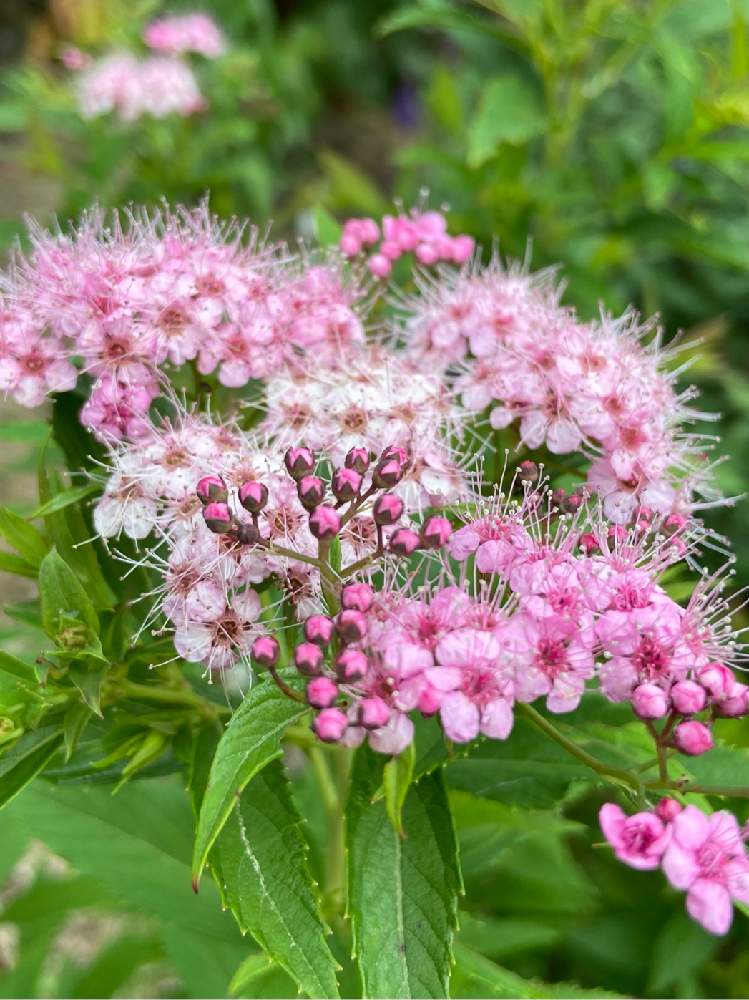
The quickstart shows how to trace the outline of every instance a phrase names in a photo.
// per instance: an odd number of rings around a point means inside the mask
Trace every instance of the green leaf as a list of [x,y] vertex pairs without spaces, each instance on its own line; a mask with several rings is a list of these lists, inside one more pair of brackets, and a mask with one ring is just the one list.
[[307,846],[301,831],[302,819],[296,808],[280,760],[271,762],[252,778],[235,804],[209,855],[209,863],[222,896],[223,904],[231,910],[243,932],[249,931],[271,959],[287,972],[309,997],[337,997],[336,963],[325,940],[326,927],[323,923],[307,861]]
[[307,710],[306,706],[292,700],[283,694],[272,681],[265,679],[255,685],[248,693],[230,721],[219,743],[212,765],[198,820],[193,859],[193,879],[197,885],[211,848],[233,809],[236,799],[250,780],[270,762],[281,755],[281,738],[287,726],[299,719]]
[[319,205],[314,207],[313,212],[317,242],[323,247],[332,246],[337,246],[341,236],[342,227],[332,214],[327,211],[323,206]]
[[43,626],[48,635],[65,650],[85,652],[92,643],[98,643],[99,622],[97,614],[82,585],[73,572],[54,548],[43,559],[39,573],[39,585]]
[[457,899],[461,884],[455,836],[441,772],[430,773],[409,789],[403,812],[405,840],[392,827],[383,803],[372,805],[372,797],[382,782],[383,761],[365,746],[356,753],[346,817],[348,862],[348,906],[352,922],[354,949],[366,997],[447,997],[453,931],[457,922]]
[[0,570],[9,573],[30,578],[36,578],[37,574],[37,569],[25,559],[4,551],[0,551]]
[[18,515],[5,507],[0,507],[0,534],[24,559],[35,567],[39,567],[49,549],[49,545],[39,531]]
[[63,721],[63,734],[65,750],[65,760],[69,761],[76,748],[81,736],[93,714],[89,706],[85,704],[71,704],[65,713]]
[[667,922],[656,939],[652,954],[647,993],[664,994],[685,977],[698,970],[716,951],[720,943],[719,939],[708,933],[682,910],[678,910]]
[[749,749],[742,747],[731,747],[718,743],[709,754],[697,757],[685,757],[680,755],[678,759],[683,763],[685,770],[701,784],[719,786],[728,794],[734,789],[739,794],[749,786]]
[[389,211],[390,207],[376,185],[356,166],[333,151],[325,150],[319,154],[321,165],[331,183],[331,199],[335,206],[377,217],[380,217]]
[[542,133],[546,122],[543,108],[536,89],[522,78],[512,75],[502,75],[491,80],[484,86],[478,107],[468,127],[467,136],[467,162],[470,167],[477,168],[493,157],[501,143],[505,142],[515,145],[519,145]]
[[256,1000],[260,998],[279,998],[279,1000],[293,996],[297,988],[293,980],[277,966],[270,962],[264,954],[250,955],[238,968],[229,985],[228,994],[233,997],[247,997]]
[[101,703],[101,689],[109,666],[102,668],[100,660],[87,657],[80,662],[71,663],[68,669],[68,676],[81,695],[84,703],[91,711],[102,718]]
[[134,970],[145,964],[161,961],[164,957],[164,948],[154,935],[127,933],[119,935],[101,949],[93,960],[70,984],[70,988],[66,990],[66,995],[75,998],[100,998],[113,996],[132,978]]
[[61,491],[39,506],[29,517],[33,518],[43,517],[61,510],[84,499],[97,491],[99,487],[93,482],[85,485],[70,487]]
[[404,803],[413,779],[415,758],[415,748],[412,742],[401,754],[391,759],[385,766],[383,773],[383,786],[386,811],[393,827],[401,836],[405,836],[402,820],[402,811]]
[[0,651],[0,672],[12,678],[17,685],[29,691],[37,692],[39,688],[39,683],[36,671],[33,666],[3,651]]
[[0,758],[0,808],[9,802],[38,774],[42,771],[64,741],[60,725],[49,725],[26,733],[8,750]]

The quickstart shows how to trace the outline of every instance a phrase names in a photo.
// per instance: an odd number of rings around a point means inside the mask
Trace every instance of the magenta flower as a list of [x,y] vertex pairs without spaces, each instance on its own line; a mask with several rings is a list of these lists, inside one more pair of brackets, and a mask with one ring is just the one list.
[[749,904],[749,863],[743,843],[742,834],[735,817],[726,811],[720,811],[708,816],[694,806],[688,805],[670,822],[671,838],[663,858],[663,869],[669,881],[675,888],[687,891],[687,910],[691,917],[712,933],[720,935],[727,933],[732,923],[732,899]]
[[570,620],[558,615],[552,615],[539,619],[521,611],[510,623],[504,634],[511,650],[515,665],[515,696],[519,701],[529,702],[546,694],[548,710],[558,713],[572,711],[577,707],[585,689],[585,681],[594,676],[594,662],[591,650],[579,627]]
[[652,812],[640,812],[628,817],[617,804],[607,803],[600,808],[599,819],[603,834],[612,846],[617,857],[626,864],[636,869],[647,870],[658,868],[670,839],[670,829]]

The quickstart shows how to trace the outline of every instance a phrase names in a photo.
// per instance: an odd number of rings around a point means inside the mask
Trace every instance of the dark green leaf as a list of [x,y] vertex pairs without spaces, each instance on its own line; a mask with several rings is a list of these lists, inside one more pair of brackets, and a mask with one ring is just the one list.
[[502,142],[521,144],[541,133],[545,125],[545,117],[540,99],[534,87],[519,76],[503,75],[490,80],[484,87],[478,107],[468,127],[468,139],[467,160],[470,167],[479,167],[493,156]]
[[39,585],[43,626],[48,635],[65,650],[84,652],[93,642],[98,643],[99,620],[96,612],[83,587],[71,569],[54,548],[43,559],[39,573]]
[[64,741],[60,725],[50,725],[26,733],[8,750],[0,758],[0,807],[4,806],[38,774],[42,771]]
[[403,837],[404,833],[402,818],[402,809],[413,779],[414,773],[415,751],[414,744],[410,743],[406,749],[399,755],[391,759],[385,766],[383,774],[383,786],[386,811],[395,830]]

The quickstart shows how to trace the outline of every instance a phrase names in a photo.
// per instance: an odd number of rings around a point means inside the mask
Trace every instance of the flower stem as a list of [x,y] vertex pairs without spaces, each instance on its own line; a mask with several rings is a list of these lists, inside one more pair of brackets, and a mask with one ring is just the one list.
[[194,708],[208,715],[231,715],[231,709],[208,701],[189,688],[174,689],[138,683],[125,678],[117,681],[117,689],[118,693],[138,699],[176,705],[181,705]]

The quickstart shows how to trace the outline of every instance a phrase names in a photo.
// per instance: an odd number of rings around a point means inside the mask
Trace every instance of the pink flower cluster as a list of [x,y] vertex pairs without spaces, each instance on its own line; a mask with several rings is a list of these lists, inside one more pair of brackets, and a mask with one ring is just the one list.
[[113,52],[83,67],[75,81],[78,104],[82,115],[87,119],[114,113],[124,122],[130,123],[146,115],[156,118],[163,118],[174,113],[185,117],[204,110],[207,105],[191,67],[184,61],[176,57],[155,55],[140,58],[128,52]]
[[217,58],[225,52],[226,42],[223,33],[216,23],[208,14],[201,12],[191,12],[186,14],[169,16],[156,19],[147,25],[143,33],[143,40],[150,49],[172,55],[177,55],[188,52],[196,53],[207,58]]
[[418,294],[405,310],[397,336],[434,371],[450,369],[465,408],[478,414],[488,408],[490,425],[498,431],[518,423],[519,443],[530,450],[543,446],[556,455],[583,450],[595,459],[587,481],[603,497],[606,514],[613,522],[626,523],[641,504],[665,514],[688,506],[692,490],[702,491],[708,500],[716,498],[696,454],[706,447],[695,435],[684,433],[682,426],[702,416],[687,405],[694,391],[675,392],[673,371],[666,366],[674,352],[662,349],[661,332],[651,323],[641,324],[631,310],[617,320],[605,315],[596,322],[584,323],[571,308],[560,305],[560,290],[549,271],[533,275],[518,267],[504,268],[496,258],[487,268],[420,277]]
[[32,231],[32,251],[27,257],[18,252],[5,284],[6,301],[0,313],[0,386],[24,405],[39,405],[48,392],[69,389],[76,383],[70,356],[80,357],[84,371],[95,379],[82,419],[102,439],[144,434],[151,402],[161,392],[162,369],[193,362],[200,376],[215,375],[221,384],[237,388],[269,375],[306,351],[313,351],[320,362],[335,359],[342,348],[363,339],[362,324],[353,306],[360,290],[347,284],[335,259],[313,264],[303,257],[259,245],[254,231],[244,240],[241,226],[220,223],[204,206],[194,210],[164,208],[150,217],[144,213],[109,219],[94,211],[71,234]]
[[418,212],[414,210],[411,214],[385,215],[380,226],[372,218],[351,218],[345,222],[339,245],[342,252],[348,257],[355,257],[381,240],[379,247],[368,257],[367,266],[372,275],[380,279],[387,279],[391,274],[393,263],[406,253],[412,253],[421,265],[433,265],[443,261],[461,265],[470,259],[475,249],[475,240],[467,235],[450,236],[447,231],[447,220],[442,213],[434,211]]
[[731,813],[723,810],[707,815],[692,804],[682,808],[675,800],[663,799],[653,811],[643,811],[627,817],[618,805],[607,803],[600,810],[601,829],[620,860],[631,867],[642,870],[661,868],[672,887],[687,892],[686,905],[689,915],[711,933],[721,935],[727,933],[732,923],[734,900],[749,905],[749,859],[744,845],[745,833]]

